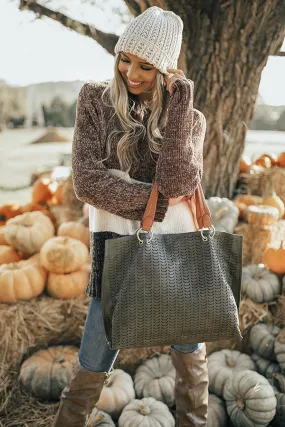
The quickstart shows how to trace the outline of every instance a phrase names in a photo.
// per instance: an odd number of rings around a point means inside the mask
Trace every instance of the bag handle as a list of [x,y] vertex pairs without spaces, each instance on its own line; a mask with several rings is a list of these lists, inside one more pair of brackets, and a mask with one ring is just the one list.
[[[210,211],[205,198],[201,184],[199,183],[194,193],[191,197],[191,199],[194,198],[194,205],[196,208],[196,213],[192,212],[196,218],[199,228],[200,229],[205,228],[209,228],[212,226],[211,217]],[[142,219],[141,224],[141,229],[148,232],[151,230],[154,220],[159,192],[158,187],[156,182],[154,182],[150,196]]]

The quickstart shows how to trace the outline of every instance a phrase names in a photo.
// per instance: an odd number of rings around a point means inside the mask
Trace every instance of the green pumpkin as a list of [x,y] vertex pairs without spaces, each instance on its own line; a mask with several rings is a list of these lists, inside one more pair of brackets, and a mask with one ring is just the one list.
[[242,267],[242,274],[241,289],[242,293],[253,301],[259,303],[270,302],[277,298],[281,291],[281,287],[280,280],[277,275],[268,270],[263,264],[254,264]]

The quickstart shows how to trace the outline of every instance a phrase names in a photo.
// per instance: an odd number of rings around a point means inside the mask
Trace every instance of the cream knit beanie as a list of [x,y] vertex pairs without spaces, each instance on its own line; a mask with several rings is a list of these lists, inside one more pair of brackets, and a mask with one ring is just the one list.
[[170,74],[165,70],[168,68],[177,68],[177,63],[180,52],[182,40],[183,22],[181,18],[172,11],[165,11],[158,7],[154,6],[149,8],[133,20],[128,26],[120,37],[115,47],[115,53],[123,52],[130,53],[144,59],[148,62],[153,65],[164,74]]

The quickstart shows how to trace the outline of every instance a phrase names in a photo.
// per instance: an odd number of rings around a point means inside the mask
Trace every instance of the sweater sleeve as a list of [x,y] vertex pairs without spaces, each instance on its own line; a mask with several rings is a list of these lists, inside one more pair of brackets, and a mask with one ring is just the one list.
[[203,146],[206,130],[206,120],[203,114],[199,111],[193,108],[193,100],[194,84],[192,80],[180,79],[174,82],[173,87],[173,93],[169,99],[168,117],[161,149],[156,168],[156,180],[159,191],[169,198],[175,198],[184,195],[193,194],[198,185],[202,181],[203,167]]
[[[89,94],[90,90],[89,83],[85,83],[81,89],[77,101],[77,107],[72,149],[72,171],[74,190],[78,199],[95,207],[132,220],[141,220],[143,216],[152,188],[152,183],[128,183],[124,180],[118,177],[111,175],[105,165],[102,164],[102,153],[100,143],[100,126],[97,106],[93,96],[91,101]],[[160,193],[158,200],[156,212],[154,220],[158,222],[162,222],[164,218],[169,204],[168,199]]]

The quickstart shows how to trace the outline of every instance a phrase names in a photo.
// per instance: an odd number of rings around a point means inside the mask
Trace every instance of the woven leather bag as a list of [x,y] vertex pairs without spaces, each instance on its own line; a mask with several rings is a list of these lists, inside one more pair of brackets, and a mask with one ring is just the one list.
[[215,230],[211,223],[211,216],[200,184],[197,188],[194,196],[196,210],[195,217],[199,227],[198,231],[175,234],[153,234],[151,230],[156,209],[158,194],[157,184],[154,182],[149,200],[139,229],[132,235],[106,240],[102,282],[102,311],[107,342],[111,349],[118,349],[207,342],[234,338],[243,339],[239,327],[238,313],[240,294],[242,263],[242,236]]

